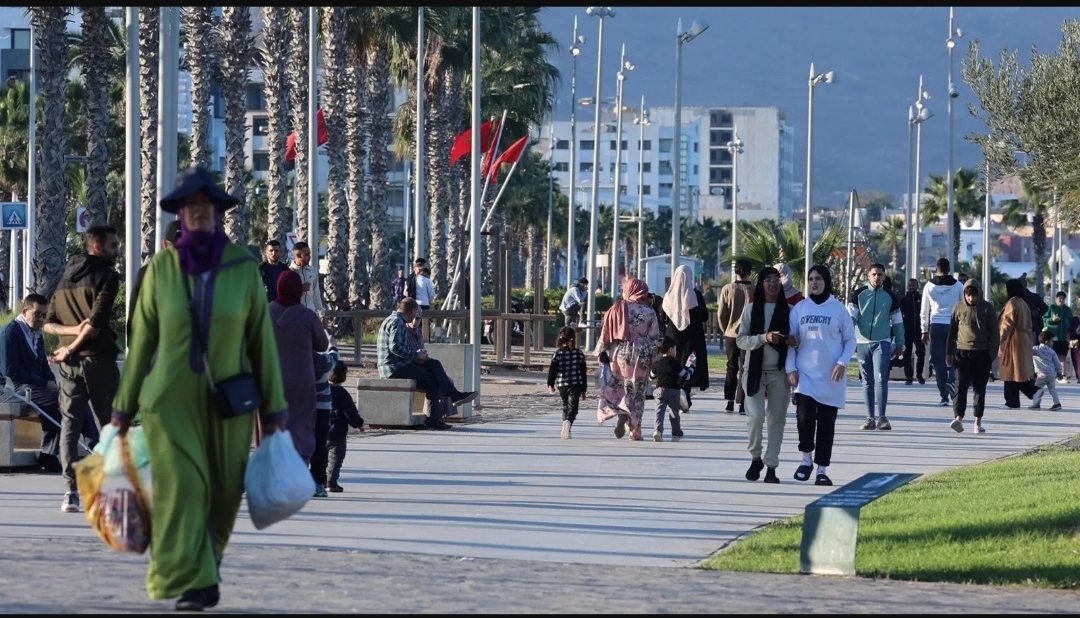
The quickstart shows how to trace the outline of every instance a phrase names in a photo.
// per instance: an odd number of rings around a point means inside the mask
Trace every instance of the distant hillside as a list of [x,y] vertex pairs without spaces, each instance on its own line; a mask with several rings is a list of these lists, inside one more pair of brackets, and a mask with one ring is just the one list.
[[[945,42],[948,32],[948,8],[758,8],[616,7],[616,18],[605,20],[604,96],[613,95],[621,42],[627,44],[627,57],[636,67],[627,79],[626,98],[635,102],[644,93],[647,105],[673,105],[676,20],[682,17],[686,28],[695,17],[706,20],[711,28],[684,47],[683,101],[685,105],[779,105],[796,131],[795,180],[804,181],[806,163],[807,81],[811,61],[819,71],[834,70],[839,83],[815,90],[815,154],[814,199],[823,203],[841,201],[850,189],[881,190],[900,195],[905,190],[907,155],[907,108],[916,99],[919,74],[923,73],[934,117],[923,126],[923,169],[928,174],[946,172],[948,57]],[[969,41],[978,36],[984,52],[996,58],[1001,47],[1020,48],[1024,60],[1032,44],[1049,51],[1057,48],[1062,21],[1080,17],[1080,8],[975,8],[956,8],[956,24],[964,33],[955,53],[954,79],[961,94],[954,107],[955,165],[980,165],[980,149],[963,139],[970,133],[985,130],[966,110],[974,98],[959,74]],[[569,117],[570,42],[575,14],[587,42],[578,60],[578,97],[595,96],[597,18],[587,17],[583,8],[548,7],[542,21],[560,40],[559,65],[564,77],[557,114],[561,118]]]

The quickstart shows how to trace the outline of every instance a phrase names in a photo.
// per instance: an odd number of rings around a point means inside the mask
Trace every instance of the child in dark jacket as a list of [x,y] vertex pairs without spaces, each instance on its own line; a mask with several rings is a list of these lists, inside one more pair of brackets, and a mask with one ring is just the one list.
[[696,364],[696,355],[692,353],[684,366],[676,358],[676,343],[671,337],[664,337],[661,347],[662,354],[654,363],[650,372],[650,377],[655,383],[654,397],[656,404],[653,439],[656,443],[663,441],[664,414],[669,408],[672,441],[680,441],[684,434],[681,429],[680,411],[681,407],[680,396],[683,384],[692,377]]
[[338,483],[339,477],[346,451],[346,442],[349,426],[363,431],[364,421],[360,416],[352,396],[342,385],[347,377],[347,364],[338,361],[330,375],[330,390],[332,401],[332,409],[330,413],[330,423],[327,441],[328,458],[327,469],[327,491],[339,494],[343,489]]

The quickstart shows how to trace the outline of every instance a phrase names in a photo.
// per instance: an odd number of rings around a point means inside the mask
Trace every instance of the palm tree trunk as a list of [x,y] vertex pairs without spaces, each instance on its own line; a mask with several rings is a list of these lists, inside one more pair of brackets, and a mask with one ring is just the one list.
[[[460,162],[451,168],[447,162],[447,181],[444,191],[446,203],[446,280],[451,282],[457,274],[451,270],[457,262],[457,256],[461,253],[462,235],[462,218],[460,204],[460,185],[464,164]],[[462,73],[454,68],[448,68],[445,72],[443,82],[445,92],[441,101],[444,105],[443,113],[445,125],[448,130],[447,145],[452,148],[454,138],[463,124],[464,109],[461,88]]]
[[[393,299],[390,288],[392,268],[389,257],[386,184],[388,169],[388,149],[392,140],[392,125],[389,117],[382,113],[367,114],[371,119],[365,124],[371,129],[368,137],[370,170],[370,211],[371,249],[370,308],[389,309]],[[365,49],[364,53],[366,70],[365,91],[365,101],[369,110],[386,110],[390,104],[391,90],[389,56],[381,49],[373,46]]]
[[247,244],[249,226],[245,196],[245,180],[247,128],[246,92],[252,55],[251,17],[249,7],[223,7],[219,33],[221,56],[221,70],[222,88],[225,100],[225,147],[226,151],[225,180],[227,193],[239,200],[239,204],[226,212],[225,221],[225,231],[234,242],[243,245]]
[[210,109],[212,81],[218,56],[213,28],[214,20],[214,7],[189,7],[182,10],[182,26],[186,34],[186,65],[191,77],[192,125],[190,141],[191,162],[193,166],[211,167],[213,149],[210,140]]
[[427,137],[427,193],[430,227],[429,263],[433,274],[431,278],[437,294],[442,295],[446,292],[447,233],[446,229],[449,206],[449,165],[448,160],[453,138],[452,129],[448,124],[444,71],[440,67],[442,60],[439,51],[442,45],[441,37],[433,36],[428,39],[429,50],[425,65],[427,71],[425,104],[427,111],[425,129]]
[[292,130],[295,137],[295,190],[296,202],[294,210],[296,222],[296,233],[301,238],[307,238],[308,185],[309,181],[308,168],[308,96],[309,90],[308,51],[309,43],[307,7],[291,7],[289,11],[290,20],[289,27],[292,32],[292,44],[288,56],[288,79],[295,87],[289,89],[289,100],[292,113]]
[[34,6],[29,8],[32,24],[35,30],[38,49],[38,78],[40,82],[40,95],[44,102],[40,146],[38,150],[38,180],[36,256],[33,261],[35,292],[50,297],[58,284],[66,262],[67,202],[66,156],[68,152],[65,111],[68,64],[68,40],[66,31],[69,14],[67,7]]
[[536,247],[538,236],[539,238],[536,225],[530,223],[527,227],[526,236],[527,253],[525,259],[525,271],[524,276],[525,286],[531,289],[535,287],[535,280],[539,272],[539,268]]
[[287,189],[285,164],[284,160],[288,130],[288,99],[289,85],[287,71],[287,60],[292,51],[289,23],[289,9],[281,7],[263,7],[263,35],[262,64],[267,111],[267,131],[269,154],[269,171],[266,179],[267,189],[267,240],[285,241],[285,236],[291,227],[291,221],[287,220],[286,195]]
[[140,7],[140,24],[139,35],[140,61],[141,171],[140,199],[141,203],[141,259],[143,263],[149,260],[158,245],[156,237],[157,181],[157,151],[159,68],[159,36],[160,32],[159,7]]
[[349,306],[356,308],[363,304],[364,283],[368,281],[368,221],[367,212],[368,202],[365,190],[369,185],[370,175],[367,170],[369,162],[365,152],[365,139],[363,117],[367,114],[364,109],[364,96],[365,73],[361,49],[355,44],[349,46],[349,60],[346,72],[346,145],[348,169],[347,191],[349,240],[348,247],[348,289]]
[[327,189],[328,218],[326,295],[329,307],[333,310],[346,310],[348,306],[348,205],[346,197],[347,166],[346,103],[346,92],[350,84],[346,74],[347,54],[347,10],[343,7],[325,7],[322,14],[321,33],[324,49],[325,69],[323,85],[325,95],[323,105],[328,138]]
[[83,58],[81,69],[84,85],[87,127],[86,171],[87,197],[85,204],[90,225],[100,225],[105,223],[106,205],[106,179],[108,172],[108,147],[107,136],[110,123],[109,104],[109,80],[108,69],[110,62],[108,46],[109,28],[104,6],[85,6],[80,8],[82,18]]
[[1035,283],[1035,293],[1041,297],[1044,295],[1045,287],[1045,270],[1047,262],[1046,241],[1047,237],[1046,230],[1046,219],[1045,214],[1036,211],[1032,220],[1032,235],[1033,251],[1035,259],[1035,271],[1034,275]]

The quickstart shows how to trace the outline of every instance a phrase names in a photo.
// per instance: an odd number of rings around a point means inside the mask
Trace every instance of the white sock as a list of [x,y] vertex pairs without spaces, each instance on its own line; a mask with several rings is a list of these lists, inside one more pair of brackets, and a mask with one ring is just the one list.
[[812,457],[812,453],[802,453],[802,465],[811,466],[811,468],[813,464]]
[[827,466],[823,466],[819,465],[818,468],[817,474],[820,475],[827,475]]

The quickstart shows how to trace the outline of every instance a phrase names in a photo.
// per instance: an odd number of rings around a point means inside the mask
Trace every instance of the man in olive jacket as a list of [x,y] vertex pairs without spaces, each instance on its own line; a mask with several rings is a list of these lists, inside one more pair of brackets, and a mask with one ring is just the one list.
[[999,348],[999,336],[998,315],[991,303],[984,299],[980,282],[976,279],[970,279],[964,284],[962,300],[953,307],[946,344],[946,364],[956,370],[956,392],[953,402],[954,419],[949,426],[956,432],[962,432],[969,385],[974,390],[973,409],[975,420],[974,433],[983,433],[982,420],[985,407],[986,386],[990,377],[992,365]]

